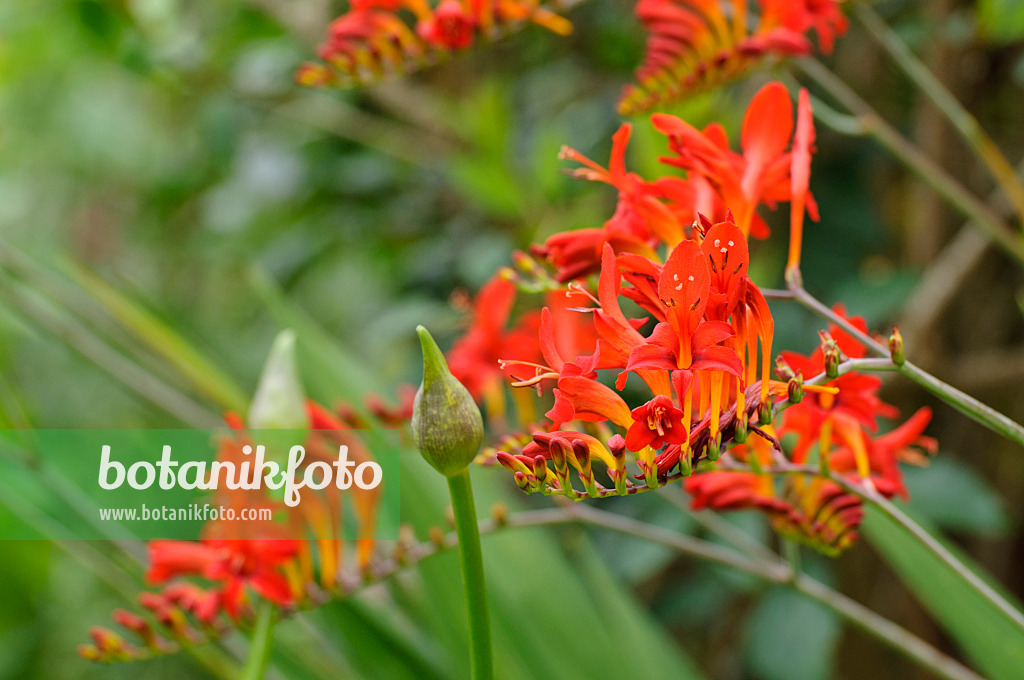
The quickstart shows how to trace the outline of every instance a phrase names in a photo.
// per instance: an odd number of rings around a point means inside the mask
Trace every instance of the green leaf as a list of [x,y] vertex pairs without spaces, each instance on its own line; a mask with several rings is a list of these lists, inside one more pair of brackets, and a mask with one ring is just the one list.
[[942,529],[995,537],[1004,535],[1010,527],[1010,520],[1003,503],[995,491],[971,468],[958,459],[948,456],[938,456],[925,468],[912,467],[905,470],[905,481],[911,497],[913,510]]
[[[898,524],[876,508],[868,505],[862,533],[923,605],[984,675],[995,680],[1019,679],[1024,665],[1024,630],[1020,627]],[[970,559],[954,546],[946,544],[947,548],[965,565],[980,575],[985,576]],[[930,530],[928,524],[914,517],[926,530]],[[1002,593],[998,584],[991,583],[994,588]]]
[[979,0],[977,11],[977,19],[980,31],[984,36],[996,42],[1005,43],[1017,41],[1024,36],[1024,5],[1017,0]]

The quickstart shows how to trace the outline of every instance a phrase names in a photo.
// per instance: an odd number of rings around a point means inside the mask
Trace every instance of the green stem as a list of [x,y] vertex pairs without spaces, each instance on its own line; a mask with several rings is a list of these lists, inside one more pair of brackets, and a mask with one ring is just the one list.
[[271,603],[263,601],[258,608],[256,624],[249,651],[240,680],[261,680],[269,660],[272,643],[272,634],[276,616],[275,606]]
[[[996,433],[1024,447],[1024,427],[1003,414],[931,374],[910,362],[898,366],[890,361],[868,360],[850,360],[854,363],[844,362],[846,370],[872,370],[897,371],[921,386],[958,411]],[[889,357],[889,349],[852,324],[802,288],[798,287],[787,291],[763,290],[766,299],[788,299],[796,301],[816,314],[839,326],[873,352],[881,357]]]
[[478,524],[469,470],[465,469],[447,478],[454,515],[468,614],[471,651],[472,674],[473,680],[493,680],[493,658],[487,595]]
[[968,112],[928,68],[913,53],[894,30],[890,28],[868,4],[858,3],[852,5],[852,12],[872,36],[890,55],[906,76],[927,96],[954,127],[979,158],[989,169],[1020,216],[1024,219],[1024,186],[1009,162],[972,114]]
[[802,73],[819,85],[860,120],[864,131],[872,136],[898,160],[903,163],[939,195],[966,217],[991,240],[1020,264],[1024,266],[1024,239],[1007,225],[999,216],[911,142],[901,135],[866,102],[843,81],[814,58],[804,58],[793,62]]

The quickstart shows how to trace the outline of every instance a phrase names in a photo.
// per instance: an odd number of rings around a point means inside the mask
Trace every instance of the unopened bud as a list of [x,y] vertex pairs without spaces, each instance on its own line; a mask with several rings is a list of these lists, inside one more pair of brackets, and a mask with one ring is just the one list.
[[749,431],[747,417],[747,413],[739,413],[736,418],[733,439],[737,443],[743,444],[748,439]]
[[771,425],[773,418],[773,406],[771,397],[770,395],[758,405],[758,416],[759,424],[764,425]]
[[692,454],[689,442],[688,442],[682,447],[679,460],[680,470],[682,475],[687,477],[692,474]]
[[572,451],[575,458],[580,467],[585,470],[590,469],[590,452],[589,445],[584,440],[578,439],[572,440]]
[[893,326],[893,332],[889,339],[888,343],[892,362],[897,366],[903,366],[906,360],[903,339],[898,327]]
[[721,450],[721,445],[720,436],[718,435],[709,439],[707,446],[707,458],[713,462],[716,461],[720,458]]
[[619,468],[623,467],[626,449],[625,438],[618,434],[616,434],[609,438],[607,443],[609,451],[615,459]]
[[559,475],[563,475],[567,470],[568,463],[567,459],[571,452],[571,447],[567,440],[560,437],[552,437],[549,443],[549,449],[556,471]]
[[821,349],[823,353],[825,373],[829,379],[835,379],[839,377],[839,364],[841,360],[841,355],[837,343],[827,331],[819,331],[819,336],[821,340]]
[[795,377],[789,380],[788,385],[788,401],[793,405],[798,404],[802,401],[804,393],[802,373],[798,372]]
[[483,437],[483,423],[479,409],[468,391],[450,372],[443,355],[428,331],[421,325],[417,329],[424,357],[424,378],[415,399],[411,424],[414,440],[423,457],[439,472],[447,477],[457,474],[469,466],[479,450]]
[[782,380],[789,381],[794,377],[795,373],[789,363],[780,355],[775,358],[775,371],[778,377]]
[[543,455],[538,455],[534,457],[533,462],[534,474],[538,481],[542,484],[546,483],[548,471],[547,462]]
[[306,429],[309,425],[309,418],[306,409],[304,391],[301,384],[295,355],[296,335],[292,330],[281,331],[275,339],[261,375],[258,386],[249,410],[247,422],[250,427],[256,429]]

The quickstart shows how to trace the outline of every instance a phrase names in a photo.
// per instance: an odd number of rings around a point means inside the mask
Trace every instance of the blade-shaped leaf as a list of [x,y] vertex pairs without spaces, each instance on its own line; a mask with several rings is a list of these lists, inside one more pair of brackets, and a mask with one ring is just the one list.
[[[1020,627],[892,519],[875,508],[868,506],[862,533],[924,606],[984,675],[995,680],[1019,679],[1024,665],[1024,630]],[[971,560],[954,546],[946,544],[947,548],[962,562],[978,574],[983,574]],[[1001,590],[997,584],[990,583],[997,590]],[[918,520],[926,530],[930,528]]]

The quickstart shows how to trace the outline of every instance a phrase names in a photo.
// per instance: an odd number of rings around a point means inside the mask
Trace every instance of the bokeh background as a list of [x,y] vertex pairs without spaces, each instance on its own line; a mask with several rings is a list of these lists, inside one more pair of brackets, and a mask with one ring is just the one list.
[[[566,143],[604,163],[619,119],[613,105],[642,54],[643,36],[625,0],[590,0],[570,13],[577,31],[567,40],[535,28],[412,77],[359,92],[308,91],[293,84],[295,66],[312,55],[326,25],[346,5],[322,0],[38,0],[0,3],[0,424],[6,428],[175,427],[209,424],[226,408],[244,408],[274,334],[287,326],[299,332],[302,369],[310,396],[332,403],[420,381],[415,324],[426,323],[446,347],[462,328],[463,316],[448,301],[454,290],[474,291],[517,249],[566,228],[596,226],[612,214],[614,191],[566,178],[557,150]],[[507,678],[681,677],[774,680],[927,677],[918,669],[800,597],[622,536],[562,528],[513,532],[484,539],[494,603],[499,666]],[[841,301],[879,332],[898,321],[914,361],[1018,420],[1024,418],[1024,279],[1019,268],[961,226],[964,220],[868,138],[842,136],[821,125],[811,184],[824,219],[805,236],[804,277],[808,289],[827,302]],[[75,646],[142,588],[138,544],[37,541],[0,544],[0,679],[208,677],[187,654],[126,667],[95,666],[76,658]],[[465,678],[461,592],[451,554],[426,563],[399,578],[280,625],[272,673],[279,678]],[[1017,596],[1024,592],[1022,452],[898,378],[887,380],[883,396],[908,413],[930,404],[941,452],[930,467],[906,471],[916,517],[939,529]],[[1024,155],[1020,101],[1024,91],[1024,4],[1008,0],[884,3],[882,13],[1015,161]],[[929,103],[918,96],[860,28],[853,26],[828,63],[934,160],[982,197],[993,183]],[[880,548],[864,540],[837,561],[804,552],[803,568],[954,655],[963,653],[901,582]],[[798,79],[781,67],[691,101],[674,111],[698,125],[718,119],[735,135],[750,95],[770,76],[796,86]],[[413,459],[402,478],[403,513],[420,531],[443,522],[443,484]],[[604,506],[680,531],[699,533],[678,487]],[[778,349],[812,350],[822,322],[791,306],[775,304]],[[764,286],[781,285],[786,212],[768,216],[778,235],[754,247],[754,278]],[[502,470],[478,469],[479,505],[545,506],[545,499],[523,499]],[[628,156],[631,169],[655,177],[661,144],[641,117]],[[31,522],[31,507],[0,482],[0,523]],[[776,541],[758,516],[739,514],[724,518],[771,547]],[[241,637],[226,643],[228,654],[245,652]]]

